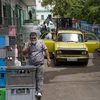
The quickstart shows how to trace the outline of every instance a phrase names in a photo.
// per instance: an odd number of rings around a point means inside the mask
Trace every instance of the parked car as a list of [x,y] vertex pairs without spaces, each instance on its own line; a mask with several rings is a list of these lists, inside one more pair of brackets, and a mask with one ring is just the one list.
[[82,32],[81,31],[73,30],[59,30],[57,33],[55,41],[53,40],[55,39],[51,40],[47,40],[43,39],[43,40],[46,44],[50,53],[51,51],[54,55],[54,63],[56,66],[60,64],[60,62],[80,62],[85,65],[89,64],[88,63],[89,56],[88,53],[88,48],[85,43],[84,40],[84,36]]
[[[61,61],[62,62],[80,62],[85,65],[89,64],[88,63],[89,55],[89,53],[93,53],[95,49],[100,48],[100,44],[99,40],[94,33],[88,33],[90,32],[84,33],[78,30],[73,30],[72,27],[72,22],[71,18],[61,18],[57,19],[57,29],[55,37],[52,37],[54,38],[50,40],[48,39],[42,38],[45,37],[46,33],[43,34],[41,38],[46,44],[48,49],[50,53],[54,54],[54,61],[55,65],[59,65]],[[66,26],[66,22],[68,26],[69,25],[70,26],[64,27]]]
[[100,48],[100,42],[96,35],[94,34],[96,33],[87,32],[85,34],[84,32],[84,37],[85,43],[88,48],[88,51],[89,53],[93,53],[96,49]]

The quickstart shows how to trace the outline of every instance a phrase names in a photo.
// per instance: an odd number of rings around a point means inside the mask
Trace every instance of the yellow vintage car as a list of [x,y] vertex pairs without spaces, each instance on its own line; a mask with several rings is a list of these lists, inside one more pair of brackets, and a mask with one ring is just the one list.
[[84,36],[81,31],[73,30],[59,30],[57,33],[56,38],[55,40],[55,36],[52,40],[44,39],[42,35],[41,38],[42,40],[43,38],[43,40],[46,44],[50,53],[51,51],[54,55],[54,63],[56,66],[60,64],[60,62],[82,62],[85,66],[86,64],[87,66],[89,57],[88,52],[88,48],[85,43],[84,40]]
[[98,38],[96,37],[95,33],[87,32],[86,33],[82,33],[84,34],[84,38],[86,46],[88,47],[88,51],[89,53],[93,53],[96,49],[100,48],[100,42]]

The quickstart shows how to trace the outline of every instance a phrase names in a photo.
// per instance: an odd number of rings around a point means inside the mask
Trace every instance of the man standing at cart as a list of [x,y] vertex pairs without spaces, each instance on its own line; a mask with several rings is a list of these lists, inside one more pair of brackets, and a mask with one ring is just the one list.
[[30,39],[25,45],[23,50],[23,54],[26,55],[28,52],[29,56],[29,64],[35,66],[36,68],[36,85],[37,97],[41,98],[42,96],[43,85],[44,77],[44,57],[43,53],[44,51],[47,57],[47,62],[48,68],[50,66],[50,62],[51,62],[48,50],[46,46],[42,40],[38,40],[37,38],[37,34],[35,32],[31,32],[30,35]]

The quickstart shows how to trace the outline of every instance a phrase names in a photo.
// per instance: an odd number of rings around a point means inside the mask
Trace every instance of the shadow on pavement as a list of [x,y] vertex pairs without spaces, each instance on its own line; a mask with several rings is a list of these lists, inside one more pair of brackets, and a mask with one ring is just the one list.
[[54,63],[52,59],[52,66],[51,64],[52,68],[55,68],[60,70],[49,71],[46,71],[44,74],[45,77],[44,82],[46,84],[48,84],[53,83],[49,81],[53,79],[57,76],[64,75],[68,75],[80,73],[87,73],[96,72],[100,72],[100,53],[97,52],[99,51],[95,51],[93,54],[93,58],[88,59],[94,64],[90,65],[92,64],[89,64],[87,66],[83,66],[78,63],[61,63],[61,65],[56,67],[55,65],[54,67]]

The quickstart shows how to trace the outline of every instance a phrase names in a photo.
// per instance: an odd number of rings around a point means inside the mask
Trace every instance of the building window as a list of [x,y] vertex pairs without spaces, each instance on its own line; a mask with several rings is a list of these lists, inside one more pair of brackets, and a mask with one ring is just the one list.
[[44,20],[44,15],[41,15],[41,20]]

